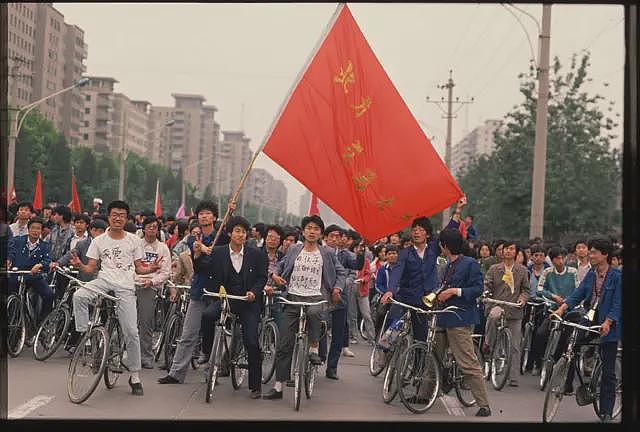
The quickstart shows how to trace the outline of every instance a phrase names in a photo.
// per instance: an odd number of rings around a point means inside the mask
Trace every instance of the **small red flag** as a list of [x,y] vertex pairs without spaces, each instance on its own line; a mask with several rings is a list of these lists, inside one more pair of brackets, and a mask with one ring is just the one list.
[[72,172],[72,180],[71,185],[72,195],[72,199],[68,206],[69,206],[72,212],[75,213],[81,213],[81,207],[79,198],[77,190],[76,179],[74,174]]
[[306,187],[367,239],[376,239],[406,227],[414,217],[435,215],[464,195],[417,122],[376,57],[346,5],[339,5],[339,14],[290,95],[265,143],[264,152]]
[[156,217],[160,217],[162,215],[162,211],[160,199],[159,182],[159,178],[157,181],[155,199],[155,213]]
[[316,215],[320,216],[320,213],[318,204],[318,200],[317,195],[313,194],[311,195],[310,208],[308,214],[311,215]]
[[35,189],[33,204],[34,209],[39,210],[43,209],[42,208],[42,180],[40,170],[37,170]]

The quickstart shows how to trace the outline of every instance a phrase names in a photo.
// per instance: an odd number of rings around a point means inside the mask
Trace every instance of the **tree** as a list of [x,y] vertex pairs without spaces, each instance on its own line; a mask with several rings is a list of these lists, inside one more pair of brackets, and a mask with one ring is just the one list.
[[[544,235],[547,240],[561,241],[571,237],[610,232],[621,225],[621,213],[617,205],[621,179],[621,160],[619,151],[610,148],[611,140],[617,137],[610,131],[617,126],[614,120],[603,113],[600,105],[604,97],[587,93],[583,86],[592,79],[587,77],[589,58],[588,52],[577,62],[577,54],[572,57],[569,70],[565,74],[557,56],[552,64],[550,82],[545,193]],[[527,74],[520,74],[520,90],[525,100],[505,116],[503,127],[494,134],[496,148],[492,154],[475,159],[461,174],[459,183],[469,198],[467,213],[475,215],[475,221],[482,238],[491,239],[502,237],[528,239],[537,95],[536,90],[537,73],[532,66]]]

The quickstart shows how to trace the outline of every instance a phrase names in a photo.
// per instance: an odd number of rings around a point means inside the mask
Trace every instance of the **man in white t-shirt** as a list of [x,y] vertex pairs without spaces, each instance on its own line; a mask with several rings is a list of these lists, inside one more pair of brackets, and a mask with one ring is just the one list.
[[[88,261],[85,266],[76,255],[70,263],[84,273],[93,274],[100,260],[100,269],[96,279],[85,284],[91,288],[105,293],[112,290],[120,300],[117,304],[117,314],[124,338],[127,354],[125,366],[131,373],[129,384],[132,390],[132,394],[142,396],[143,390],[139,375],[141,364],[134,277],[136,272],[141,275],[151,273],[161,268],[162,257],[146,266],[143,262],[144,255],[140,239],[134,235],[124,231],[124,226],[127,221],[129,210],[128,204],[122,201],[114,201],[109,204],[107,211],[110,229],[92,241],[86,254]],[[87,331],[89,320],[88,305],[94,302],[97,294],[87,289],[79,288],[73,296],[73,307],[76,330],[81,333]]]

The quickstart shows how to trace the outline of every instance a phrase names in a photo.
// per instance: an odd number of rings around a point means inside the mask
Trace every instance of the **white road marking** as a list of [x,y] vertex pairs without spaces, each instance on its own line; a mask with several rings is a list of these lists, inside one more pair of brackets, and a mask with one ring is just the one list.
[[441,395],[440,399],[445,407],[449,415],[458,416],[465,416],[465,413],[462,407],[457,398],[452,397],[448,395]]
[[54,396],[38,395],[22,405],[12,410],[8,414],[8,419],[15,419],[22,418],[26,416],[31,412],[51,402],[54,398]]

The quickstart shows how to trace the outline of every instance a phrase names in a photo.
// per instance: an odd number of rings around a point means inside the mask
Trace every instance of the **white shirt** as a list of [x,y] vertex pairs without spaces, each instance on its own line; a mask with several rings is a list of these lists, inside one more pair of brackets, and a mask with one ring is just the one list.
[[240,251],[241,252],[234,252],[230,245],[229,248],[231,261],[234,268],[237,273],[240,273],[242,267],[243,261],[244,247],[243,245]]
[[101,264],[100,270],[97,278],[102,279],[111,284],[125,288],[135,289],[134,284],[135,268],[134,261],[144,259],[144,254],[140,239],[133,234],[125,232],[125,238],[118,240],[111,239],[108,231],[92,240],[86,255],[89,258],[100,260]]
[[424,247],[421,252],[415,245],[414,248],[416,251],[416,252],[420,258],[420,259],[424,259],[425,252],[427,248],[425,243],[425,247]]
[[302,250],[295,260],[294,266],[290,280],[288,292],[292,294],[306,297],[322,295],[321,287],[323,260],[320,250],[313,252]]
[[21,226],[19,221],[16,221],[16,222],[9,225],[9,227],[11,230],[14,237],[16,237],[29,234],[28,233],[28,222]]
[[84,235],[79,237],[76,232],[72,238],[70,244],[70,250],[73,250],[79,241],[86,239],[88,237],[88,233],[85,229]]

